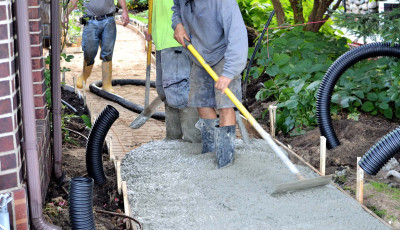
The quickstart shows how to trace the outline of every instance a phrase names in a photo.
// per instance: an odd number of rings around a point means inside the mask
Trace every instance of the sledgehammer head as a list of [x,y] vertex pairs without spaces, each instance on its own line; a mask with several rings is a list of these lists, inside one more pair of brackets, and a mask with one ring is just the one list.
[[282,193],[300,190],[303,190],[326,185],[331,182],[331,176],[321,176],[319,177],[308,179],[303,179],[292,182],[277,185],[271,195],[276,195]]

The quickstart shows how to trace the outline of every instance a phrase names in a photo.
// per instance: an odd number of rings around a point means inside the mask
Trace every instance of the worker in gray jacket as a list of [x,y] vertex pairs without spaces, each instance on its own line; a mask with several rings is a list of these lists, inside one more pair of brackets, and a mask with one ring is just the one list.
[[[209,152],[216,152],[218,167],[222,167],[232,162],[234,155],[234,144],[236,136],[235,128],[236,122],[233,102],[224,94],[224,90],[228,87],[240,101],[241,99],[241,74],[246,64],[248,53],[248,46],[247,31],[236,0],[174,0],[172,23],[172,27],[174,30],[174,38],[185,47],[184,39],[190,41],[207,62],[219,76],[219,80],[215,83],[206,71],[191,54],[190,56],[193,62],[190,79],[190,89],[188,106],[197,107],[200,118],[198,124],[201,130],[202,142],[202,153]],[[219,120],[217,117],[217,112],[219,115]]]

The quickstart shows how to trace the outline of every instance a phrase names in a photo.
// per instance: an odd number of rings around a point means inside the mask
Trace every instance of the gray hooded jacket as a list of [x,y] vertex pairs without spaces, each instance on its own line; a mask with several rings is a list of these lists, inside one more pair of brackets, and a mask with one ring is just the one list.
[[236,0],[174,0],[172,23],[172,27],[174,31],[177,24],[182,23],[190,37],[193,45],[202,56],[206,60],[208,64],[212,66],[216,64],[223,58],[225,58],[225,64],[221,75],[233,79],[234,76],[238,76],[243,70],[246,64],[248,53],[248,48],[247,31]]

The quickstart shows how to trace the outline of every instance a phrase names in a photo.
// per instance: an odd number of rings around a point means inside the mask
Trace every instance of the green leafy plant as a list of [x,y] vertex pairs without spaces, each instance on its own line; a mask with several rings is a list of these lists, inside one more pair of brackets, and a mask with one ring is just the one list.
[[390,195],[392,199],[396,200],[400,200],[400,189],[388,186],[386,183],[378,182],[370,182],[369,186],[371,186],[375,191],[383,193]]
[[90,130],[92,127],[92,125],[90,117],[86,115],[82,115],[81,118],[85,124],[87,128],[88,127]]
[[381,40],[385,42],[400,42],[400,27],[398,26],[400,22],[400,8],[396,8],[389,12],[379,13],[358,14],[346,13],[342,11],[336,11],[334,15],[334,21],[337,26],[348,29],[352,34],[358,38],[362,38],[366,42],[367,38],[371,39],[376,41]]
[[379,210],[377,207],[373,206],[368,206],[368,208],[372,211],[378,216],[382,218],[387,215],[387,210]]
[[264,46],[256,56],[256,60],[257,66],[251,68],[250,75],[254,78],[258,78],[260,74],[265,74],[269,76],[269,80],[263,83],[265,87],[258,92],[256,96],[256,100],[270,100],[278,102],[277,128],[285,133],[291,132],[291,135],[296,135],[304,133],[304,129],[316,125],[315,109],[317,92],[320,83],[326,71],[336,58],[348,50],[347,40],[326,34],[303,31],[302,27],[297,27],[289,31],[283,30],[274,31],[273,38],[269,44]]

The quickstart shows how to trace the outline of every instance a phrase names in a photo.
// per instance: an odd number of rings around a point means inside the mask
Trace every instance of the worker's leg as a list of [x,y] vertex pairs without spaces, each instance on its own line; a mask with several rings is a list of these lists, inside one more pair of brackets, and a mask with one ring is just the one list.
[[87,25],[85,25],[82,36],[82,49],[84,53],[84,57],[83,70],[82,75],[78,77],[76,81],[76,85],[79,89],[83,87],[83,81],[87,82],[86,81],[89,77],[92,71],[94,65],[94,61],[97,54],[100,40],[98,36],[98,29],[96,24],[93,20],[89,20]]
[[110,17],[99,21],[99,29],[102,29],[101,38],[101,50],[100,57],[102,61],[103,59],[102,86],[103,90],[114,93],[112,86],[112,61],[113,53],[116,37],[116,26],[114,17]]
[[[219,127],[216,128],[216,155],[218,167],[223,167],[227,165],[232,162],[234,158],[234,154],[236,134],[236,121],[234,108],[235,106],[232,101],[228,98],[226,94],[222,94],[220,90],[215,90],[215,96],[216,106],[219,112],[220,118]],[[237,98],[241,101],[241,76],[235,76],[232,80],[228,87]],[[222,60],[217,64],[213,68],[219,76],[222,71],[224,63],[224,60]]]
[[190,107],[186,107],[188,108],[180,109],[179,112],[180,122],[183,134],[183,138],[184,140],[189,142],[196,143],[201,142],[201,132],[195,126],[199,119],[198,112],[196,108]]
[[173,108],[167,105],[165,105],[165,109],[166,135],[166,140],[173,140],[182,139],[183,134],[182,131],[180,116],[180,112],[179,109]]

